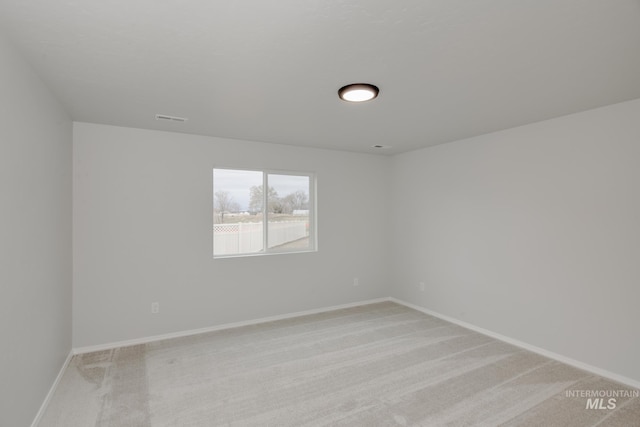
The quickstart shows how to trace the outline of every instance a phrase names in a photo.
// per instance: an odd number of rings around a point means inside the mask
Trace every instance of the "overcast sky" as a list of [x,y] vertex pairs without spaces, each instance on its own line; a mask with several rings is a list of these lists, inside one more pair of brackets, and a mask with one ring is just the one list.
[[[247,210],[249,205],[250,193],[250,187],[262,185],[263,176],[261,171],[250,171],[226,169],[214,169],[213,174],[214,194],[218,191],[226,191],[230,194],[234,201],[239,204],[241,210]],[[309,178],[304,176],[268,174],[269,186],[275,188],[280,198],[299,190],[304,191],[308,196],[309,190]]]

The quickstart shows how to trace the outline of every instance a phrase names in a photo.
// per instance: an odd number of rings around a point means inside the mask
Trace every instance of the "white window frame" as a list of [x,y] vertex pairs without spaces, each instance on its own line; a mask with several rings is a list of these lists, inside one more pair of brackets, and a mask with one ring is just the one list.
[[[222,167],[213,166],[212,173],[216,170],[232,170],[262,173],[263,197],[262,207],[263,223],[263,250],[259,252],[230,254],[226,255],[215,255],[215,251],[212,232],[212,247],[213,259],[217,259],[260,256],[282,254],[302,253],[317,252],[318,248],[317,227],[317,181],[316,174],[312,172],[293,171],[287,170],[259,169],[246,168]],[[309,247],[302,249],[288,249],[268,248],[269,223],[268,218],[268,175],[285,175],[309,177]],[[212,179],[212,208],[214,204],[215,179]]]

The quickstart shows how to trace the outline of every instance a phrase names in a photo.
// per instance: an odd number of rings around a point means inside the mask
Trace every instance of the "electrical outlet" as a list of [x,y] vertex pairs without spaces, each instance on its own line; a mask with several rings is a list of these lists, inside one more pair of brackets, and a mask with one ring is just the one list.
[[359,286],[359,280],[357,277],[353,279],[353,286]]
[[159,306],[159,302],[152,302],[151,305],[151,313],[154,314],[160,313],[159,312],[160,308]]
[[425,291],[425,283],[423,282],[419,282],[419,285],[420,291]]

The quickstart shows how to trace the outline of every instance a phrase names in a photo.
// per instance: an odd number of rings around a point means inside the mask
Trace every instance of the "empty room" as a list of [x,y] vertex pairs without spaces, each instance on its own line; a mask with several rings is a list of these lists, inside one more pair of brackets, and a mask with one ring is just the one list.
[[136,0],[0,1],[0,427],[335,426],[640,426],[640,0],[469,0],[221,1]]

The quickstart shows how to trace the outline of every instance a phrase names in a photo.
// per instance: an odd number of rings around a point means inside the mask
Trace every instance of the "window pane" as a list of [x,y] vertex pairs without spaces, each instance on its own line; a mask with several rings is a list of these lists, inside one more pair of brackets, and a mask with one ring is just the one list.
[[313,175],[290,172],[273,173],[265,171],[253,171],[215,168],[213,172],[213,257],[220,257],[316,250],[317,244],[315,220],[315,179]]
[[214,203],[213,234],[213,244],[214,256],[254,253],[264,251],[264,238],[261,188],[263,184],[263,173],[259,171],[251,171],[224,169],[213,169],[213,199]]
[[277,174],[268,174],[267,178],[268,186],[268,203],[267,207],[268,223],[268,248],[279,250],[302,250],[311,248],[310,235],[310,188],[311,180],[309,176]]

